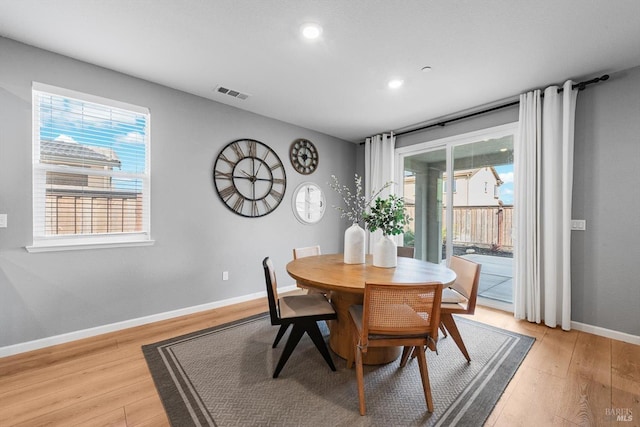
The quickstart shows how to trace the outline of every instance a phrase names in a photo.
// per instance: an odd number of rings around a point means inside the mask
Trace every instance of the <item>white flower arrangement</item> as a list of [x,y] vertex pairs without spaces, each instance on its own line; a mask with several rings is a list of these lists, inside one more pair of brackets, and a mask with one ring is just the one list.
[[351,188],[345,185],[341,185],[335,175],[331,176],[333,182],[328,185],[341,196],[345,204],[345,207],[331,206],[341,213],[341,218],[346,218],[354,224],[359,224],[363,222],[372,201],[384,190],[392,184],[392,181],[388,182],[380,189],[376,191],[368,198],[363,195],[362,178],[355,173],[355,192],[352,192]]

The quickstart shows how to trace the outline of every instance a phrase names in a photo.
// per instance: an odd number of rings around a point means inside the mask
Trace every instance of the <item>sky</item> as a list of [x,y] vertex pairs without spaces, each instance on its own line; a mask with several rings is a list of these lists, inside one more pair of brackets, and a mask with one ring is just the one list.
[[99,146],[113,149],[121,162],[121,171],[144,174],[145,170],[145,134],[147,126],[147,119],[144,115],[88,102],[81,101],[60,96],[41,93],[39,106],[40,112],[40,139],[45,140],[59,140],[72,141],[89,146]]
[[499,175],[503,183],[499,188],[500,194],[500,200],[502,200],[504,205],[513,205],[514,201],[514,179],[513,164],[509,165],[495,166],[495,168]]

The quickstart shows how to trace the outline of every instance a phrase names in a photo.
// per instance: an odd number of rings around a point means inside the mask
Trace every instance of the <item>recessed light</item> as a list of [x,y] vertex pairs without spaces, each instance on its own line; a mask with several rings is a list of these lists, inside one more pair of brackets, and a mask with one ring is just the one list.
[[505,148],[502,148],[498,151],[503,152],[505,152],[509,149]]
[[322,33],[322,28],[320,25],[313,23],[306,23],[301,26],[301,33],[304,38],[310,40],[314,40],[319,38]]
[[393,79],[388,82],[388,87],[392,89],[396,89],[401,87],[404,83],[405,82],[401,79]]

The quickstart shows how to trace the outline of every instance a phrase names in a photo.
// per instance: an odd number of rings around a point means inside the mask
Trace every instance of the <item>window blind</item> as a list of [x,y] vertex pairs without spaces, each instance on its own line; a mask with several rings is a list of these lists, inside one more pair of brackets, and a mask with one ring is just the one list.
[[150,115],[148,109],[61,88],[35,83],[33,87],[33,232],[34,246],[108,242],[149,239],[150,195],[149,127]]

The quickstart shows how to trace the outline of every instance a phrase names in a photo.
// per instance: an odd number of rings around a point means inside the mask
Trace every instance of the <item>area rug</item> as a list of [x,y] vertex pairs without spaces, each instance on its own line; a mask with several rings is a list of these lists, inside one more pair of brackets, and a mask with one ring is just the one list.
[[[331,371],[308,336],[304,336],[277,379],[273,379],[272,375],[285,343],[286,335],[276,349],[270,348],[279,327],[271,326],[268,316],[262,315],[186,335],[142,347],[143,351],[170,422],[174,426],[387,426],[437,425],[482,426],[533,343],[533,338],[458,317],[456,321],[472,359],[468,364],[451,338],[441,338],[438,343],[438,354],[428,351],[427,357],[434,404],[434,413],[427,412],[416,358],[400,369],[398,360],[383,366],[365,366],[365,390],[367,415],[359,416],[355,369],[346,369],[344,360],[332,353],[338,371]],[[328,340],[328,328],[321,322],[323,332]]]

